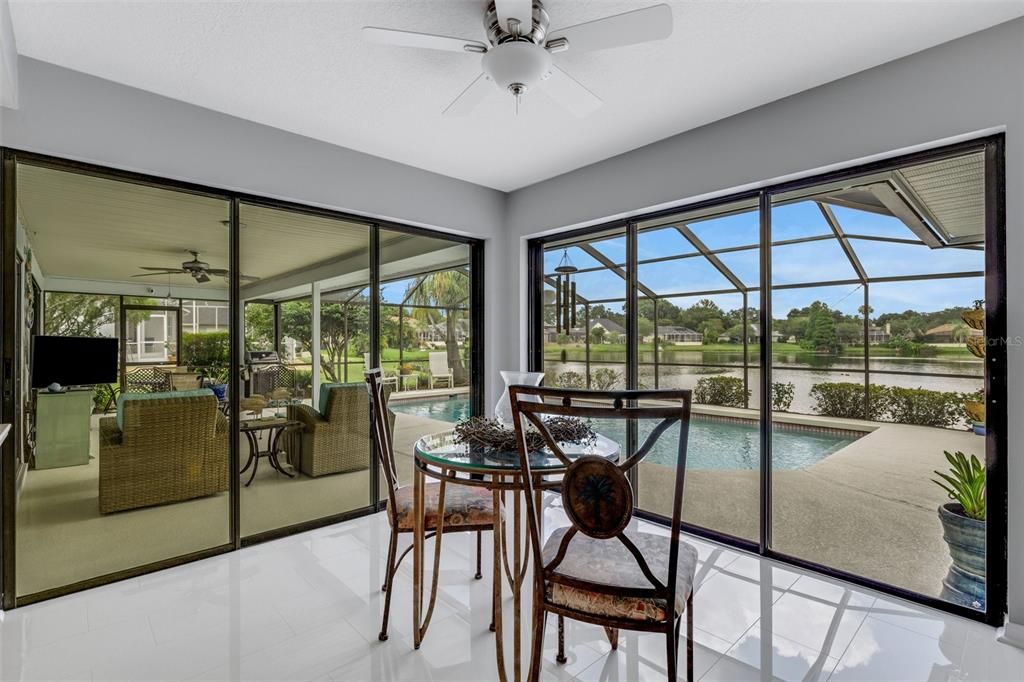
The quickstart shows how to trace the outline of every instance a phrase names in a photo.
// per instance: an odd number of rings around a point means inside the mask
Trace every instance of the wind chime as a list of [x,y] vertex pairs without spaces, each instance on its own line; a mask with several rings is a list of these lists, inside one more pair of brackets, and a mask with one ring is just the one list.
[[572,328],[576,326],[576,284],[572,277],[578,270],[569,257],[567,249],[565,249],[558,265],[554,270],[556,274],[555,297],[556,323],[556,333],[571,334]]

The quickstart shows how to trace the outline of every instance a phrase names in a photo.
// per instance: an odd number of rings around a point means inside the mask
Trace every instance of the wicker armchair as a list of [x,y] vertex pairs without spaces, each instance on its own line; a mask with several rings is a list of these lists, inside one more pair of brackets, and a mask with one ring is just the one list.
[[101,418],[99,424],[99,504],[101,514],[192,499],[228,490],[228,421],[219,410],[216,397],[212,394],[200,396],[158,398],[125,402],[123,406],[123,432],[114,416]]
[[[288,418],[302,422],[303,427],[298,468],[304,474],[312,477],[368,469],[371,447],[370,410],[369,398],[364,384],[356,383],[337,386],[329,391],[323,415],[308,404],[288,405]],[[390,413],[392,428],[394,423],[394,414]]]

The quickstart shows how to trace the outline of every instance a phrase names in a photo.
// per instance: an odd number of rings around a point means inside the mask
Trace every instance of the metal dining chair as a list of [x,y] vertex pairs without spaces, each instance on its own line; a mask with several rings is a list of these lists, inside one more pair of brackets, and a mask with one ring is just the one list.
[[[399,482],[392,434],[395,415],[388,409],[381,368],[374,368],[365,372],[371,403],[371,411],[377,452],[387,485],[388,501],[387,514],[391,532],[390,537],[385,582],[381,589],[385,592],[384,611],[379,641],[388,640],[388,626],[393,580],[402,561],[412,548],[408,546],[396,560],[398,538],[401,533],[413,533],[414,485],[402,486]],[[481,553],[482,531],[493,530],[495,519],[492,492],[480,487],[460,485],[447,485],[444,496],[443,523],[444,535],[455,532],[476,532],[476,568],[475,579],[481,579]],[[434,537],[438,521],[439,483],[427,483],[424,501],[426,539]],[[421,629],[425,631],[432,615],[438,580],[440,551],[435,545],[431,594],[428,611]]]
[[[529,681],[539,679],[547,613],[558,615],[558,662],[564,662],[564,617],[604,627],[613,650],[617,648],[619,629],[664,633],[666,639],[667,679],[677,680],[679,631],[685,614],[687,633],[687,680],[693,680],[693,587],[698,555],[696,548],[679,540],[691,399],[690,390],[634,391],[605,392],[521,386],[511,386],[510,393],[522,471],[533,556],[540,558],[534,570],[533,635]],[[634,510],[634,494],[627,476],[659,442],[670,439],[677,435],[674,501],[669,535],[645,532],[630,525]],[[552,437],[548,420],[554,417],[623,421],[636,420],[640,446],[615,462],[589,454],[570,459]],[[568,466],[562,480],[547,481],[532,474],[526,435],[528,427],[540,433],[549,450]],[[570,525],[555,530],[545,542],[535,493],[560,487],[562,504]]]

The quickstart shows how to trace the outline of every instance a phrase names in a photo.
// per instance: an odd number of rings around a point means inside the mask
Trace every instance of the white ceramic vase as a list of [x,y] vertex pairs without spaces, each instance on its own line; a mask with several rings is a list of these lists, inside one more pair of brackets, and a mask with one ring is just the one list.
[[544,373],[540,372],[502,371],[500,373],[505,383],[505,388],[494,409],[495,418],[503,424],[510,426],[513,422],[513,417],[508,388],[511,385],[520,385],[539,386],[544,377]]

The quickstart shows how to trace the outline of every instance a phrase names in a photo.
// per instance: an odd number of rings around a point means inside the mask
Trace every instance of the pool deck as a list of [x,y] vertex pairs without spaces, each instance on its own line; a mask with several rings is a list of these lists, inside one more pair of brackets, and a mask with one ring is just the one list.
[[[895,424],[869,424],[874,430],[807,469],[772,471],[773,547],[776,551],[936,597],[950,562],[936,509],[948,500],[940,488],[932,482],[933,470],[947,468],[943,449],[983,454],[985,440],[969,432]],[[684,499],[684,520],[741,538],[757,541],[759,530],[759,475],[758,471],[698,470],[687,472]],[[640,466],[640,506],[663,515],[670,515],[674,484],[666,466],[645,463]]]

